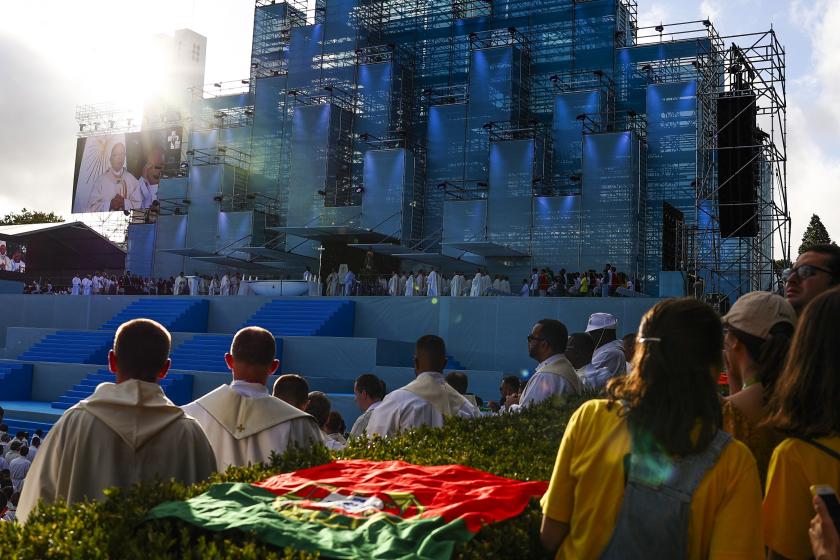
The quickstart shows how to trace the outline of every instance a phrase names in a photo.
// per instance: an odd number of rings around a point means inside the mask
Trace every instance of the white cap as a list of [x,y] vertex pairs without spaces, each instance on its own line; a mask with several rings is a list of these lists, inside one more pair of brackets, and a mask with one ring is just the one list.
[[585,333],[601,329],[616,329],[617,327],[618,321],[616,317],[608,313],[593,313],[589,318]]

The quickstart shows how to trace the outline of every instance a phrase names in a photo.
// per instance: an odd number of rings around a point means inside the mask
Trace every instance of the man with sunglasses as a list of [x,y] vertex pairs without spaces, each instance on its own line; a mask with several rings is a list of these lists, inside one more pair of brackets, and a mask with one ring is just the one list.
[[840,247],[828,244],[819,244],[811,247],[799,256],[793,267],[784,271],[782,277],[785,282],[785,296],[799,315],[811,300],[823,292],[840,283]]

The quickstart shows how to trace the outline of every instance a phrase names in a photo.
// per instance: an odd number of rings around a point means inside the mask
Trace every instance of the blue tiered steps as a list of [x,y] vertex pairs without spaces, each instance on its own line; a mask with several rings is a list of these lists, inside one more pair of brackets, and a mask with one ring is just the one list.
[[106,331],[58,331],[47,336],[18,357],[19,360],[48,362],[91,364],[107,364],[107,354],[112,345],[114,333]]
[[32,421],[28,420],[20,420],[12,418],[6,418],[2,421],[8,426],[9,432],[8,432],[12,437],[19,432],[27,432],[31,438],[38,429],[42,430],[46,435],[53,425],[53,423]]
[[[101,369],[93,373],[89,374],[70,390],[66,392],[56,401],[52,403],[52,408],[67,409],[93,394],[96,387],[102,382],[115,382],[114,374],[105,369]],[[193,376],[184,374],[168,374],[165,378],[158,381],[169,399],[179,406],[192,401],[192,394]]]
[[10,401],[29,401],[31,396],[33,365],[29,364],[25,364],[16,362],[0,362],[0,399]]
[[349,337],[353,336],[355,313],[354,302],[349,300],[299,298],[292,300],[273,300],[261,307],[243,326],[260,326],[272,332],[276,336],[318,336]]
[[101,326],[99,330],[107,330],[114,331],[124,322],[138,318],[147,318],[158,322],[172,332],[206,332],[209,307],[209,302],[203,299],[181,298],[168,298],[149,297],[136,300]]
[[[216,372],[229,372],[224,359],[224,354],[229,351],[233,336],[219,335],[198,335],[185,341],[176,348],[171,354],[172,368],[179,370],[186,370]],[[282,347],[278,340],[278,358]]]

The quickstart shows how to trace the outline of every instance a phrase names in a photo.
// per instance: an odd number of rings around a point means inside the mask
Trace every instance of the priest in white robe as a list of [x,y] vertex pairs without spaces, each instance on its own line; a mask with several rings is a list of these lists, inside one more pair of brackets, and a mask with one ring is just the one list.
[[173,291],[173,295],[180,295],[183,289],[184,283],[187,281],[182,271],[174,280]]
[[425,272],[422,268],[415,279],[415,295],[422,296],[426,295],[426,276]]
[[446,418],[455,416],[469,418],[477,418],[480,414],[479,410],[453,388],[446,383],[442,372],[446,362],[446,351],[444,341],[435,335],[425,335],[416,342],[414,364],[416,379],[407,385],[388,394],[371,415],[367,428],[367,433],[387,436],[421,426],[442,427]]
[[83,295],[92,295],[92,281],[89,275],[86,275],[81,281],[82,291],[83,289]]
[[324,438],[314,418],[310,415],[268,393],[266,382],[279,366],[279,361],[275,358],[276,346],[274,336],[268,331],[259,327],[246,327],[235,335],[229,352],[224,359],[233,376],[231,385],[223,385],[184,407],[184,411],[199,422],[207,435],[216,457],[217,468],[221,473],[229,466],[244,466],[268,461],[272,451],[281,454],[290,446],[305,447],[324,443]]
[[412,272],[408,277],[405,284],[405,288],[404,295],[408,297],[415,296],[415,278]]
[[219,280],[217,276],[218,275],[214,275],[211,280],[209,286],[209,295],[219,295]]
[[147,319],[136,319],[120,325],[108,358],[110,370],[115,374],[116,383],[101,383],[91,396],[67,410],[54,426],[40,448],[27,475],[17,512],[19,523],[24,523],[39,501],[74,503],[85,499],[100,500],[104,498],[104,490],[113,487],[127,488],[139,482],[173,478],[186,486],[204,480],[217,468],[213,451],[201,426],[167,398],[157,381],[165,376],[170,366],[171,336],[160,324]]
[[399,280],[399,284],[397,292],[397,295],[404,295],[405,293],[405,288],[407,280],[407,274],[404,272],[400,275]]
[[502,292],[502,282],[501,277],[497,275],[493,281],[492,286],[492,290],[494,291],[494,295],[497,295]]
[[230,281],[229,277],[226,272],[222,277],[219,285],[220,295],[225,296],[230,295]]
[[387,292],[389,296],[395,296],[399,294],[398,290],[399,288],[399,277],[397,273],[398,272],[394,272],[388,282],[387,287]]
[[81,280],[77,273],[72,280],[71,295],[80,295],[81,291]]
[[481,277],[481,291],[480,296],[486,296],[490,295],[490,291],[492,286],[491,280],[489,274],[483,274]]
[[429,273],[426,280],[426,295],[432,297],[436,297],[440,295],[440,279],[439,275],[436,271],[432,269]]
[[470,290],[470,297],[477,297],[482,295],[482,274],[479,269],[476,274],[472,280]]
[[461,297],[464,287],[464,277],[459,273],[461,272],[456,272],[452,278],[450,282],[450,295],[453,297]]

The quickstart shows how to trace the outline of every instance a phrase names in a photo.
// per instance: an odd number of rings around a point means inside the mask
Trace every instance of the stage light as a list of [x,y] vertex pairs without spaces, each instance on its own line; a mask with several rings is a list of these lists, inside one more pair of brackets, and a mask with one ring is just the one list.
[[179,164],[179,167],[183,170],[187,170],[189,167],[189,163],[185,161]]
[[488,183],[487,182],[479,181],[481,182],[477,182],[477,186],[481,188],[485,188],[489,187]]
[[256,198],[256,194],[254,193],[249,193],[246,195],[246,199],[251,200],[257,199]]
[[191,204],[191,200],[188,198],[184,198],[182,201],[182,203],[187,205]]
[[664,27],[661,23],[655,27],[655,30],[659,33],[661,34],[664,30]]
[[246,85],[250,84],[250,80],[248,79],[243,79],[242,78],[241,83]]
[[702,22],[703,25],[707,28],[708,28],[712,25],[710,20],[708,19],[704,19]]
[[318,194],[322,196],[322,197],[326,197],[326,193],[327,194],[325,190],[318,190],[317,193]]
[[569,178],[572,182],[580,182],[582,181],[582,177],[578,174],[572,174],[574,175],[570,175]]
[[361,194],[365,192],[365,188],[361,186],[358,186],[354,188],[354,192],[357,194]]
[[596,77],[601,78],[605,75],[604,74],[602,70],[598,69],[596,70],[594,70],[593,73]]
[[511,35],[515,34],[517,31],[516,27],[508,27],[507,30]]
[[220,193],[215,196],[214,196],[213,200],[216,202],[222,202],[223,198],[223,194]]
[[644,64],[641,69],[645,72],[648,73],[652,72],[652,66],[649,64]]
[[445,182],[442,182],[437,184],[437,188],[441,189],[445,189],[447,185]]
[[186,153],[187,156],[193,156],[194,154],[194,150],[190,149],[191,150],[187,150]]
[[586,120],[587,116],[585,113],[581,113],[576,116],[576,120],[582,121]]
[[128,210],[123,210],[123,214],[126,216],[130,216],[131,214],[132,213]]
[[551,82],[555,82],[555,83],[560,80],[560,78],[557,74],[550,76],[549,79]]
[[629,118],[635,118],[637,115],[637,113],[633,110],[629,110],[627,114]]
[[222,84],[218,82],[213,84],[215,88],[221,88],[222,86]]
[[251,68],[255,69],[259,67],[260,66],[258,62],[255,62],[251,64]]
[[327,85],[322,88],[326,91],[332,92],[333,91],[333,87],[331,85]]

